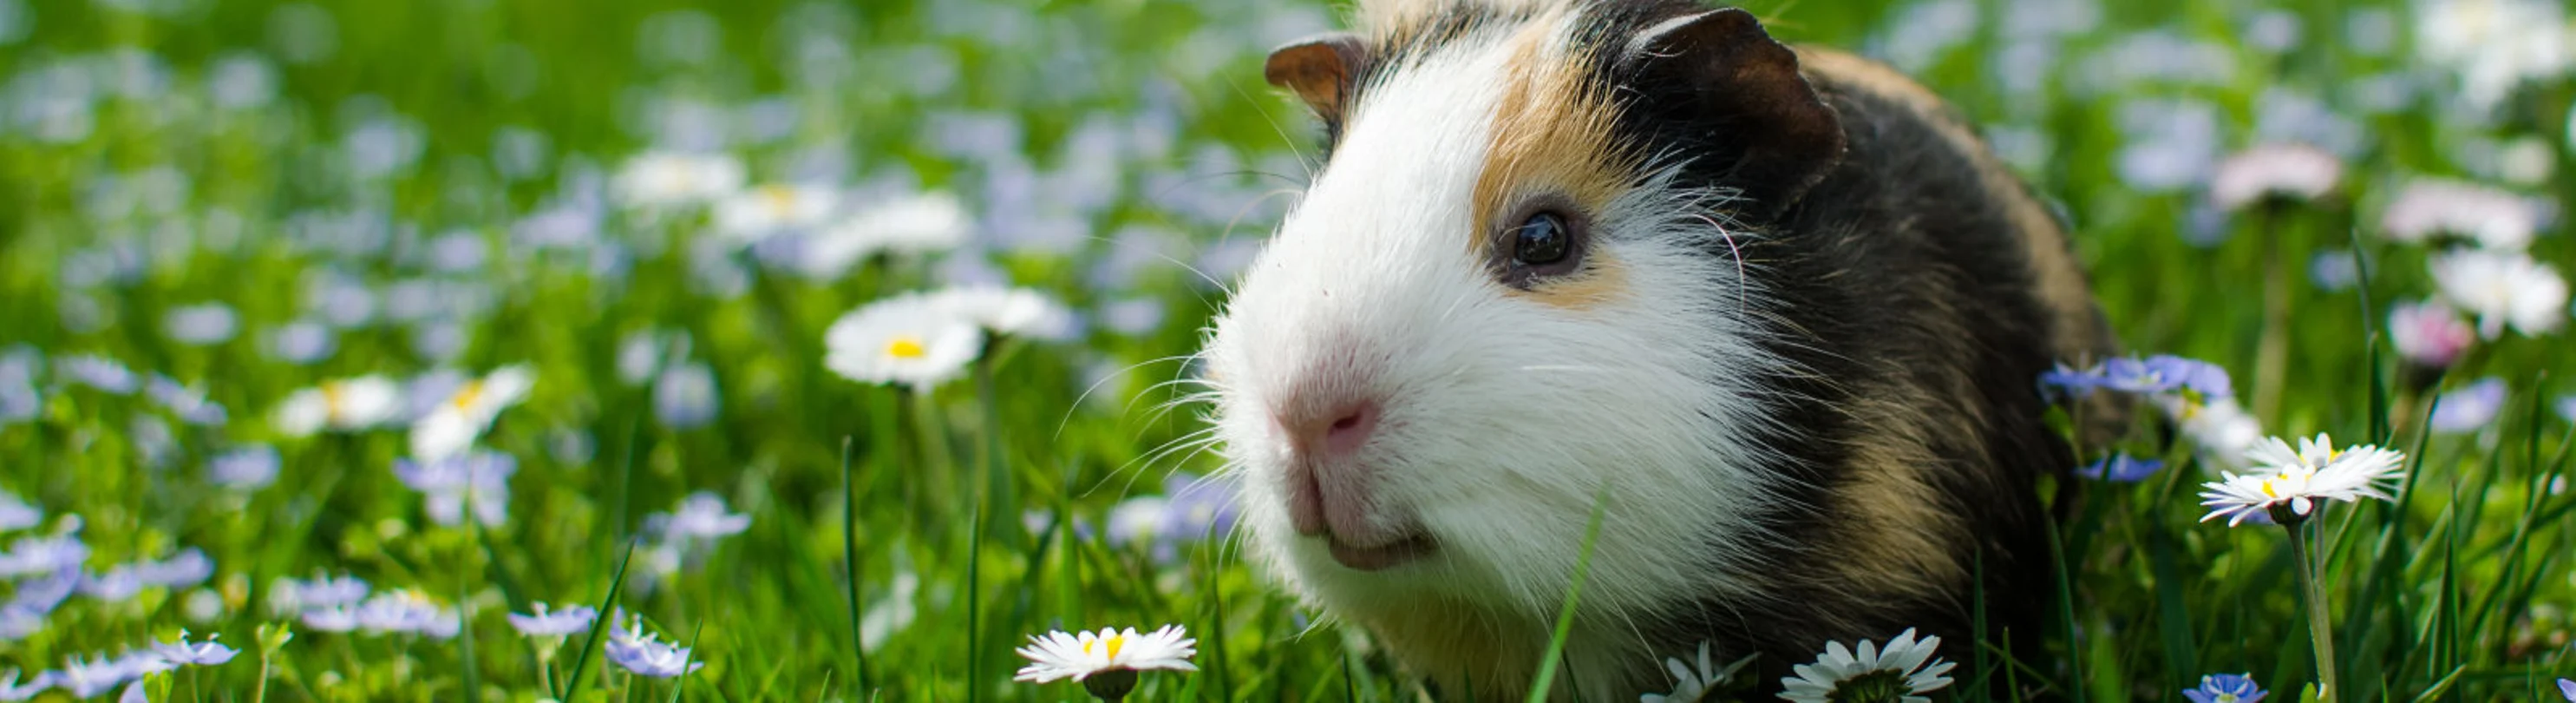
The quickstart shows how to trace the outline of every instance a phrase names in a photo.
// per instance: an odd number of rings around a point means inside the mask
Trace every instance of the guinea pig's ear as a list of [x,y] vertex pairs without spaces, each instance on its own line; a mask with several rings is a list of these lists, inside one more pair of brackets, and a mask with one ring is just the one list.
[[1797,54],[1768,36],[1754,15],[1740,9],[1724,9],[1674,18],[1648,28],[1629,41],[1625,59],[1659,85],[1686,91],[1696,119],[1724,126],[1729,134],[1718,137],[1740,145],[1742,155],[1728,180],[1770,215],[1791,206],[1841,161],[1847,143],[1836,110],[1826,104],[1800,73]]
[[1276,49],[1269,56],[1264,68],[1265,79],[1272,85],[1291,91],[1327,123],[1338,123],[1353,82],[1366,59],[1366,49],[1363,40],[1356,35],[1336,32],[1315,36]]

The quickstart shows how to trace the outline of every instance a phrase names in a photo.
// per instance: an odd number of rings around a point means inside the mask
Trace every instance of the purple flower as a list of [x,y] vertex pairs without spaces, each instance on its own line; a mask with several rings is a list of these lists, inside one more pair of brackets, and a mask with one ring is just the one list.
[[2042,395],[2055,398],[2085,397],[2097,388],[2144,395],[2155,395],[2187,390],[2206,398],[2232,397],[2232,384],[2225,370],[2214,364],[2172,355],[2159,355],[2143,359],[2133,357],[2112,359],[2089,369],[2077,370],[2061,364],[2040,376]]
[[88,556],[90,550],[76,535],[67,534],[44,538],[21,538],[13,542],[11,550],[0,554],[0,577],[9,577],[58,572],[79,567]]
[[4,490],[0,490],[0,532],[4,532],[30,528],[40,525],[44,515],[35,506]]
[[1239,488],[1235,480],[1225,477],[1197,477],[1175,473],[1165,478],[1164,491],[1169,498],[1156,533],[1167,539],[1195,541],[1229,534],[1237,520],[1240,510]]
[[271,611],[281,613],[355,605],[363,600],[371,593],[368,582],[353,576],[332,577],[319,572],[309,581],[283,577],[272,583],[268,598]]
[[308,629],[324,632],[343,633],[358,629],[361,624],[356,609],[346,605],[339,605],[304,611],[299,618]]
[[22,672],[12,669],[4,676],[0,676],[0,701],[16,702],[30,700],[36,695],[53,688],[55,674],[51,672],[40,672],[23,684],[18,681]]
[[2184,695],[2195,703],[2258,703],[2269,693],[2259,688],[2249,674],[2217,674],[2204,676],[2200,687],[2183,691]]
[[2576,703],[2576,680],[2562,678],[2557,680],[2558,687],[2565,698],[2572,703]]
[[2490,425],[2500,413],[2507,396],[2507,386],[2501,378],[2488,377],[2440,395],[2428,423],[2433,431],[2449,434],[2472,432]]
[[694,540],[711,540],[740,533],[748,529],[750,518],[746,515],[730,513],[724,498],[712,492],[700,491],[691,494],[684,499],[674,513],[655,513],[647,517],[646,531],[660,533],[668,540],[683,542]]
[[20,581],[14,594],[5,605],[0,605],[0,612],[18,612],[40,617],[49,614],[73,594],[84,580],[78,569],[68,568],[42,577]]
[[576,605],[560,610],[550,610],[548,603],[536,602],[531,604],[534,611],[533,615],[508,614],[507,619],[521,634],[532,637],[555,636],[565,636],[587,630],[596,619],[596,610],[592,607]]
[[125,676],[135,679],[176,669],[178,665],[151,651],[127,651],[112,662]]
[[397,460],[393,472],[408,486],[425,494],[427,512],[438,525],[451,526],[461,525],[470,499],[476,521],[488,527],[506,523],[509,494],[508,480],[517,468],[515,458],[507,454],[488,451],[475,451],[434,461],[420,462],[406,458]]
[[656,418],[663,424],[673,429],[690,429],[706,425],[717,417],[721,403],[715,376],[705,364],[693,362],[674,366],[663,371],[653,389]]
[[356,625],[374,634],[420,634],[443,638],[455,634],[458,617],[453,610],[443,609],[419,591],[407,589],[377,594],[359,606],[355,613]]
[[51,672],[54,685],[70,693],[76,698],[88,698],[103,694],[126,682],[130,675],[128,669],[115,660],[108,660],[103,657],[93,660],[75,656],[67,659],[64,667],[56,672]]
[[[0,608],[0,642],[16,642],[44,629],[47,613],[10,606]],[[11,700],[1,695],[0,700]]]
[[2163,461],[2155,459],[2143,459],[2120,453],[2088,465],[2076,468],[2075,473],[2085,478],[2120,483],[2135,483],[2143,480],[2163,468]]
[[155,642],[153,651],[164,660],[178,665],[201,666],[221,665],[233,659],[240,651],[215,642],[219,635],[210,634],[203,643],[191,643],[187,642],[188,631],[182,630],[177,641],[169,642]]
[[138,578],[147,585],[174,588],[184,588],[202,583],[212,576],[214,568],[213,562],[199,549],[192,547],[183,550],[166,560],[139,562],[133,566]]
[[59,358],[55,364],[56,372],[75,381],[100,390],[118,394],[131,394],[138,388],[139,382],[134,373],[123,364],[101,357],[89,355],[72,355]]
[[166,408],[186,423],[199,426],[221,426],[228,421],[228,413],[222,405],[209,400],[204,391],[178,382],[165,376],[153,373],[144,386],[145,395]]
[[245,490],[253,490],[265,487],[273,483],[278,474],[281,463],[278,452],[269,445],[254,445],[223,452],[210,459],[208,465],[210,480],[220,486]]
[[670,678],[693,672],[702,667],[703,663],[690,661],[692,650],[659,641],[656,635],[645,632],[641,618],[634,618],[630,630],[613,630],[605,649],[605,654],[609,660],[635,674],[655,678]]
[[139,594],[146,585],[135,568],[130,565],[120,565],[109,569],[106,573],[92,575],[82,581],[79,587],[80,592],[93,598],[110,603],[120,603],[130,600]]

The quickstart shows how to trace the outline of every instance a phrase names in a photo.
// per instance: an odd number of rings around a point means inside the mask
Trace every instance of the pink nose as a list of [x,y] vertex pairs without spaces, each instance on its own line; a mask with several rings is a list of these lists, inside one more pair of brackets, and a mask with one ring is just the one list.
[[1287,469],[1289,514],[1294,527],[1303,534],[1367,532],[1375,502],[1370,485],[1372,476],[1361,450],[1377,428],[1382,412],[1378,401],[1366,397],[1320,402],[1292,403],[1278,412],[1276,419],[1287,436],[1289,455]]
[[1371,399],[1321,405],[1319,412],[1285,414],[1280,418],[1282,425],[1290,434],[1292,451],[1305,459],[1337,460],[1347,457],[1365,444],[1375,429],[1379,418],[1377,403]]

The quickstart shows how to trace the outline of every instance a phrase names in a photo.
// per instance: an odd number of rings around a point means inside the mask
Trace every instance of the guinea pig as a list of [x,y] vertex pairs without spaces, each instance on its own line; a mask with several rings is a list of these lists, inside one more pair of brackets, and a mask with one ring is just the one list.
[[1671,689],[1662,661],[1709,643],[1721,662],[1755,652],[1765,674],[1813,661],[1828,640],[1885,639],[1909,627],[1942,637],[1950,660],[1969,660],[1980,593],[1992,641],[2035,642],[2052,581],[2040,476],[2065,474],[2073,453],[2049,427],[2035,379],[2057,361],[2103,357],[2114,345],[2058,222],[1939,98],[1891,70],[1848,54],[1778,44],[1749,13],[1678,0],[1362,0],[1355,30],[1288,45],[1268,57],[1265,77],[1309,106],[1324,128],[1320,168],[1211,325],[1203,351],[1221,457],[1244,481],[1243,539],[1276,578],[1321,614],[1365,629],[1400,663],[1449,697],[1518,698],[1531,686],[1584,551],[1596,503],[1603,509],[1554,695],[1604,701]]

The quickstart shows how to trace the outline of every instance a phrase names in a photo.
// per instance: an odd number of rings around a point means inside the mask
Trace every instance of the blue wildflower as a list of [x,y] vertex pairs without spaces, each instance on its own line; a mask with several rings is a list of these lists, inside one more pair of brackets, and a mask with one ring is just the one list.
[[2059,363],[2052,370],[2041,374],[2039,381],[2043,396],[2055,398],[2079,398],[2089,396],[2092,391],[2101,385],[2098,366],[2093,369],[2078,369]]
[[2204,677],[2199,688],[2186,690],[2182,693],[2194,703],[2258,703],[2269,693],[2259,688],[2249,674],[2217,674]]
[[190,547],[165,560],[138,562],[134,566],[137,577],[146,585],[173,588],[185,588],[203,583],[213,575],[214,563],[199,549]]
[[253,490],[271,485],[277,477],[281,464],[280,456],[274,447],[267,445],[253,445],[223,452],[208,460],[208,479],[216,485],[234,489]]
[[129,565],[118,565],[103,573],[91,575],[80,583],[79,590],[83,594],[108,603],[120,603],[134,599],[146,586],[136,569]]
[[0,701],[16,702],[29,700],[38,694],[53,688],[55,674],[51,672],[40,672],[24,683],[20,683],[21,671],[12,669],[4,676],[0,676]]
[[43,515],[39,509],[15,495],[4,490],[0,490],[0,533],[36,527],[42,523]]
[[509,497],[509,478],[517,469],[515,457],[504,453],[487,451],[475,451],[430,461],[417,461],[407,458],[397,460],[393,473],[408,486],[424,494],[428,514],[440,526],[457,526],[463,523],[469,499],[476,520],[486,527],[497,527],[506,522]]
[[671,429],[691,429],[706,425],[717,417],[721,403],[715,376],[705,364],[693,362],[671,366],[662,372],[654,387],[654,406],[657,420]]
[[40,538],[31,537],[14,540],[10,552],[0,553],[0,577],[10,577],[34,574],[47,574],[78,568],[89,555],[89,548],[74,533]]
[[273,613],[287,613],[354,605],[364,600],[370,593],[370,585],[364,580],[351,576],[333,577],[317,571],[312,580],[301,580],[289,577],[282,577],[273,582],[268,593],[269,606]]
[[211,401],[203,390],[192,387],[160,374],[151,374],[144,388],[146,395],[166,408],[183,421],[196,426],[220,426],[228,422],[228,413],[222,404]]
[[2448,434],[2472,432],[2490,425],[2502,411],[2508,389],[2505,382],[2500,378],[2488,377],[2443,394],[2439,398],[2428,423],[2433,431]]
[[1164,505],[1162,518],[1156,528],[1156,534],[1175,540],[1199,540],[1224,535],[1230,532],[1240,513],[1239,489],[1236,481],[1226,477],[1196,477],[1175,473],[1165,479],[1164,490],[1169,499]]
[[2558,687],[2565,698],[2572,703],[2576,703],[2576,680],[2562,678],[2557,680]]
[[657,635],[645,632],[642,618],[633,618],[629,629],[613,630],[605,649],[605,654],[610,661],[635,674],[655,678],[670,678],[693,672],[704,666],[701,662],[690,661],[692,649],[658,641]]
[[139,381],[133,371],[121,363],[101,357],[88,355],[74,355],[60,358],[55,363],[55,371],[72,380],[106,392],[121,394],[131,394],[139,387]]
[[2074,473],[2085,478],[2120,483],[2133,483],[2141,481],[2163,468],[2162,460],[2138,458],[2121,453],[2076,469]]
[[596,619],[596,610],[588,606],[577,605],[560,610],[552,610],[548,603],[536,602],[531,604],[534,612],[531,616],[514,613],[506,614],[511,625],[522,634],[530,637],[565,636],[587,630]]
[[154,651],[160,658],[173,664],[193,666],[207,666],[224,664],[236,656],[240,650],[219,644],[215,641],[220,635],[211,633],[203,643],[188,643],[188,631],[182,630],[177,640],[172,642],[155,642]]
[[103,694],[126,682],[130,676],[129,670],[117,661],[104,658],[90,659],[75,656],[67,659],[64,667],[57,672],[52,672],[53,684],[70,693],[76,698],[89,698]]

